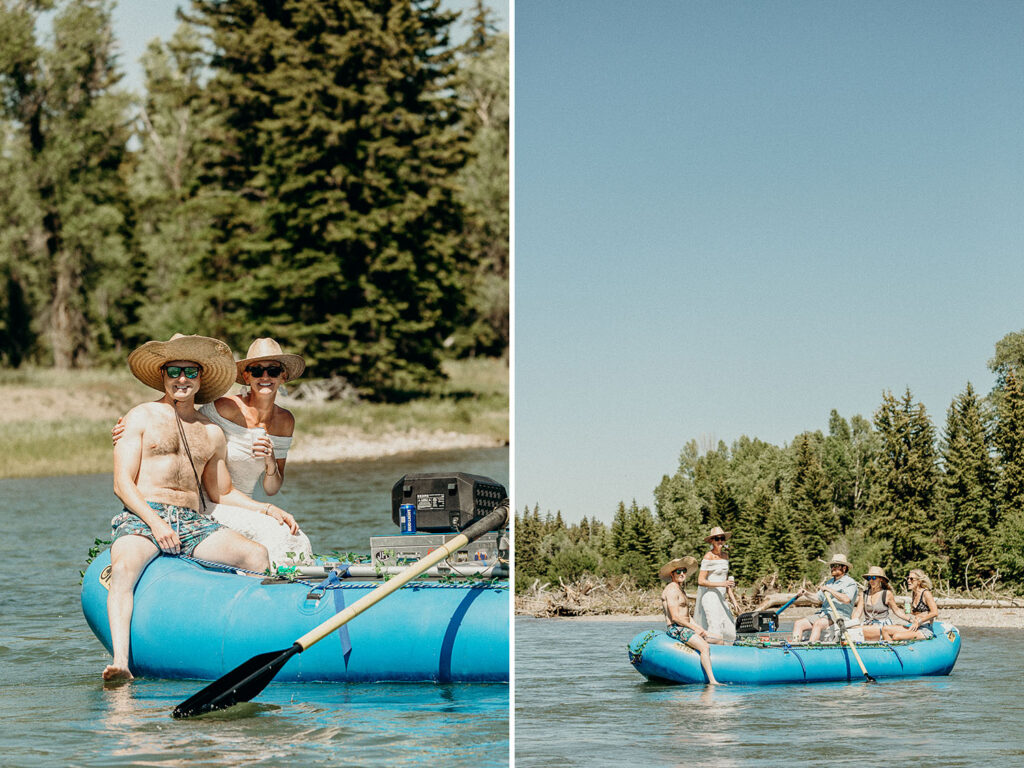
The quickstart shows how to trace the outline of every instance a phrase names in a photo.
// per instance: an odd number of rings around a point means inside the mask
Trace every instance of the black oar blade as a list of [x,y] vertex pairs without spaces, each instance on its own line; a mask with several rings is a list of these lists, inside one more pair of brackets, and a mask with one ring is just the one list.
[[261,692],[290,658],[304,649],[296,643],[288,649],[261,654],[252,658],[230,671],[177,706],[173,711],[173,717],[177,719],[185,718],[232,706],[237,703],[249,701]]

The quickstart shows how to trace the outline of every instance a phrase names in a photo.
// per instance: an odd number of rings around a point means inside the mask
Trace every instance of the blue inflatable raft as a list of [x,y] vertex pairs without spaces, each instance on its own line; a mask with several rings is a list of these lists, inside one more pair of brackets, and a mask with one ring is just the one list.
[[[212,570],[179,558],[160,556],[147,567],[136,586],[131,631],[130,669],[145,677],[215,680],[255,655],[288,647],[298,638],[381,584],[380,580],[342,580],[338,588],[311,590],[310,586],[292,582],[262,583],[259,578]],[[453,583],[418,581],[404,586],[289,662],[277,674],[275,681],[374,682],[378,681],[501,682],[509,680],[509,582]],[[111,650],[107,605],[110,551],[98,556],[85,573],[81,595],[83,611],[90,628],[107,649]]]
[[[785,641],[760,641],[752,638],[730,646],[710,646],[711,662],[716,679],[722,683],[747,684],[768,684],[862,680],[864,678],[849,646],[833,644],[790,644]],[[856,647],[869,674],[874,678],[949,675],[956,661],[961,647],[961,635],[955,627],[935,622],[936,636],[928,639],[890,643],[857,643]],[[681,683],[707,683],[698,652],[660,630],[652,630],[637,635],[628,645],[629,659],[633,666],[648,679]]]

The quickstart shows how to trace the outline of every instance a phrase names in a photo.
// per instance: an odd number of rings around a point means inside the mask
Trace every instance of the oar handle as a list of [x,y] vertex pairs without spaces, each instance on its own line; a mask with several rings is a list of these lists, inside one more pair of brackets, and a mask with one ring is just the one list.
[[825,591],[824,594],[832,610],[834,619],[841,634],[846,636],[848,645],[854,656],[862,673],[868,682],[875,682],[874,678],[869,674],[855,646],[854,642],[850,637],[844,621],[839,615],[835,605],[829,592]]
[[295,642],[305,650],[406,584],[471,541],[488,532],[503,526],[508,521],[509,509],[508,504],[503,504],[483,518],[465,529],[463,532],[372,591],[328,620],[301,637]]
[[777,616],[796,601],[800,596],[798,592],[796,595],[789,600],[775,612],[776,616]]

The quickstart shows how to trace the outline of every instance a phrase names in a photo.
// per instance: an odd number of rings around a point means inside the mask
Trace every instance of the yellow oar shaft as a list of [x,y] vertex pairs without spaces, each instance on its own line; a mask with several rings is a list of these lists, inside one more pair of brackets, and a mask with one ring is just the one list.
[[869,675],[852,639],[850,639],[849,635],[839,615],[831,596],[827,590],[823,592],[832,610],[834,619],[841,633],[846,635],[849,647],[853,653],[863,675],[870,681],[873,679]]
[[331,619],[316,627],[295,641],[305,650],[398,589],[424,572],[434,565],[450,556],[454,552],[471,540],[464,534],[460,534],[408,568],[387,581],[337,614]]

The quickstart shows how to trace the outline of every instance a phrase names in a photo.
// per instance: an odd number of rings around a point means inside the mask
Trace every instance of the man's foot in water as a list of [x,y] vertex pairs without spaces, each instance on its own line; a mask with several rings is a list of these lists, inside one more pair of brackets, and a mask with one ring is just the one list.
[[102,673],[102,677],[105,682],[126,682],[132,680],[133,676],[127,667],[116,666],[112,664],[106,667]]

